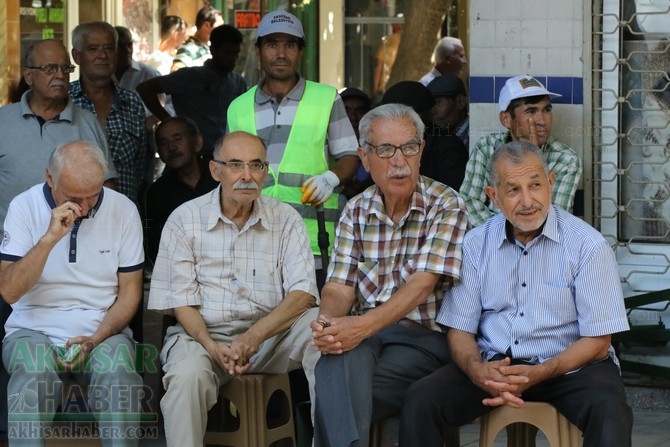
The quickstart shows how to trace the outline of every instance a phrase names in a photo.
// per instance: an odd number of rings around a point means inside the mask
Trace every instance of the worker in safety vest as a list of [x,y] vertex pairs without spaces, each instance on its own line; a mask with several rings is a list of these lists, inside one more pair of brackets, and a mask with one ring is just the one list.
[[321,286],[325,279],[319,252],[316,212],[318,206],[323,206],[327,232],[333,241],[335,225],[339,219],[338,196],[334,191],[343,181],[351,179],[356,171],[359,163],[355,133],[349,121],[341,98],[334,87],[305,80],[297,71],[305,46],[304,31],[301,23],[293,14],[279,10],[265,14],[258,28],[255,50],[264,74],[258,84],[232,102],[228,110],[228,132],[242,130],[257,135],[265,142],[270,170],[262,192],[292,205],[304,218],[309,234],[316,265],[317,283]]

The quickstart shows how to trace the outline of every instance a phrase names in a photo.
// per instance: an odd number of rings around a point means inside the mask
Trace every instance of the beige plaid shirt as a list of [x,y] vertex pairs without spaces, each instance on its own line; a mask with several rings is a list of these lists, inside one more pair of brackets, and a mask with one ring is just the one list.
[[347,203],[336,231],[336,238],[328,274],[328,280],[356,288],[357,301],[354,306],[354,312],[362,312],[388,300],[415,272],[437,273],[443,276],[425,302],[409,313],[406,317],[433,330],[440,330],[434,319],[440,307],[444,291],[452,284],[459,281],[461,264],[461,246],[467,223],[465,204],[461,197],[449,187],[426,177],[421,177],[414,192],[409,210],[397,226],[385,212],[382,198],[374,185]]
[[205,322],[210,329],[216,325],[233,321],[256,321],[271,312],[290,291],[299,290],[318,297],[314,275],[313,257],[304,223],[298,213],[289,206],[270,197],[262,196],[255,200],[252,214],[244,226],[240,229],[221,213],[219,201],[220,188],[183,204],[171,214],[163,230],[156,262],[153,272],[148,308],[170,314],[175,307],[197,306]]

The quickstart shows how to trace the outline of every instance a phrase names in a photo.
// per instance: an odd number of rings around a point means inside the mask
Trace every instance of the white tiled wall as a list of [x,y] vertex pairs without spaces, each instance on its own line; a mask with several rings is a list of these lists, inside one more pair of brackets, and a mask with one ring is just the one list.
[[[526,73],[540,77],[566,77],[583,78],[583,22],[591,17],[584,17],[582,0],[470,0],[470,32],[469,65],[470,77],[508,77]],[[583,104],[560,104],[555,107],[553,131],[557,138],[574,148],[579,154],[583,154],[583,138],[577,134],[583,134]],[[476,133],[485,129],[500,130],[497,105],[492,102],[472,104],[470,111],[473,144],[477,139]]]

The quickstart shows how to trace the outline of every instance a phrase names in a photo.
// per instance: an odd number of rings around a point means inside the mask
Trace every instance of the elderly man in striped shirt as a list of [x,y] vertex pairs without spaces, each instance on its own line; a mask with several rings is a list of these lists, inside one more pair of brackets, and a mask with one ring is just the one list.
[[585,447],[631,446],[632,412],[626,401],[617,358],[611,344],[611,334],[629,330],[615,258],[609,244],[601,234],[581,220],[551,204],[551,194],[554,178],[540,149],[531,143],[519,141],[503,145],[493,153],[489,167],[490,185],[485,192],[502,212],[468,233],[464,239],[461,284],[453,288],[445,297],[436,321],[449,328],[448,337],[453,363],[415,383],[408,392],[404,403],[400,428],[400,446],[443,446],[442,432],[445,426],[460,426],[502,405],[520,409],[528,401],[547,401],[583,432]]

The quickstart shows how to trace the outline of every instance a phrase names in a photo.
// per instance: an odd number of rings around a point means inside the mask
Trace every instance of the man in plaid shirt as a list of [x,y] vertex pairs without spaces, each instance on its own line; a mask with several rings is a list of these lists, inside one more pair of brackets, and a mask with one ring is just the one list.
[[552,113],[551,99],[562,95],[550,92],[536,79],[526,75],[510,78],[501,89],[499,99],[500,121],[507,131],[487,135],[482,137],[471,150],[465,173],[465,177],[459,191],[465,200],[470,224],[475,227],[483,223],[499,211],[486,195],[484,188],[490,184],[487,168],[491,156],[497,147],[511,141],[526,140],[540,147],[546,155],[549,168],[555,173],[555,179],[552,196],[552,203],[567,211],[572,212],[574,196],[582,173],[582,162],[578,155],[569,147],[551,137]]
[[80,66],[80,79],[71,82],[69,89],[72,101],[76,105],[93,113],[106,133],[110,153],[118,174],[116,190],[137,203],[146,160],[147,142],[144,107],[140,99],[135,93],[115,85],[112,78],[115,70],[118,33],[108,22],[83,22],[72,31],[72,53],[74,61]]
[[445,290],[460,279],[461,245],[467,224],[464,201],[450,187],[418,174],[423,145],[424,126],[419,116],[409,106],[387,103],[367,113],[360,122],[359,155],[364,166],[376,183],[347,203],[339,222],[327,282],[323,289],[318,319],[311,323],[315,347],[323,353],[316,366],[316,389],[314,446],[330,446],[369,445],[370,423],[398,413],[409,385],[450,361],[444,335],[434,320]]

